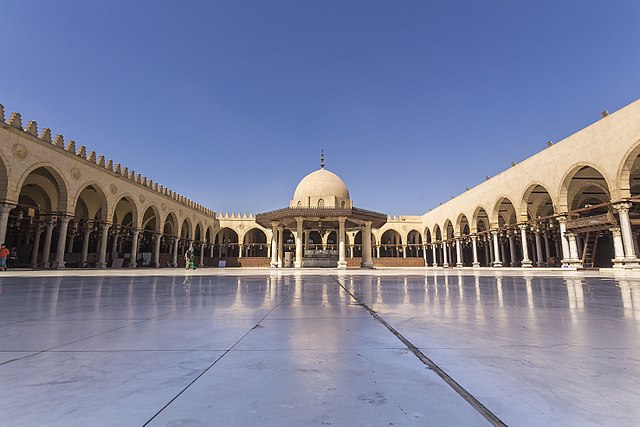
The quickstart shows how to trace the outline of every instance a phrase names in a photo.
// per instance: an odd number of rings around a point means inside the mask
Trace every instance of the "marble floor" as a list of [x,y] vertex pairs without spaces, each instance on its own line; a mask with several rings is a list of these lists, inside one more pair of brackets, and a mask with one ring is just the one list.
[[328,425],[381,426],[418,425],[542,425],[567,426],[638,425],[640,415],[640,273],[499,270],[437,270],[429,269],[272,271],[256,269],[200,270],[186,275],[180,269],[132,271],[0,272],[0,426],[80,425],[240,426]]

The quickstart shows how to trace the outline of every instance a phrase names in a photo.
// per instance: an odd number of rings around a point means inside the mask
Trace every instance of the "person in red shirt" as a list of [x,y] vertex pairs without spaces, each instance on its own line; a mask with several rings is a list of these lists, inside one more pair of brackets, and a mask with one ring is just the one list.
[[8,248],[6,247],[4,243],[0,245],[0,270],[5,271],[7,270],[6,263],[10,252]]

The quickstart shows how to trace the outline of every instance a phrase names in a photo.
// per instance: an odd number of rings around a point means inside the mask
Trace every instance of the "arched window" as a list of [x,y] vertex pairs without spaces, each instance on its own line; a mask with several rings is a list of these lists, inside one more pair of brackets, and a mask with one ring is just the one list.
[[346,205],[345,201],[342,201],[341,204],[341,208],[344,209],[345,209]]
[[324,208],[324,201],[323,199],[319,199],[318,202],[318,208]]
[[297,204],[297,208],[301,208],[301,201],[298,201]]

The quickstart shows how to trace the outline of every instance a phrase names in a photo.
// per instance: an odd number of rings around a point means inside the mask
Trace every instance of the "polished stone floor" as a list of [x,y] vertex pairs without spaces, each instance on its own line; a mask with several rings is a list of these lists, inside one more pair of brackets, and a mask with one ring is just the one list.
[[147,271],[0,273],[0,425],[163,425],[174,426],[228,425],[488,425],[492,423],[539,426],[638,425],[640,414],[640,275],[631,273],[533,272],[510,270],[473,272],[412,269],[361,271],[307,270],[300,272],[202,269],[186,276],[180,270]]

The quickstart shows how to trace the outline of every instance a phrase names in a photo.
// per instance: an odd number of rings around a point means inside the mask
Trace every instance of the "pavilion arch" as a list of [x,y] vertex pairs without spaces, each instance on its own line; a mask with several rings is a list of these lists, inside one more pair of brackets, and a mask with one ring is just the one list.
[[257,227],[253,227],[246,232],[243,237],[243,249],[245,252],[245,256],[254,257],[263,257],[267,256],[267,236],[265,232]]
[[633,145],[633,146],[625,155],[622,162],[619,167],[616,176],[616,183],[620,198],[632,197],[640,194],[640,140]]
[[513,203],[509,198],[505,196],[499,197],[494,206],[494,209],[491,218],[491,225],[498,227],[513,225],[517,224],[516,211],[515,205]]
[[472,219],[470,230],[473,233],[477,233],[484,232],[490,230],[490,225],[489,217],[487,211],[482,205],[476,207],[473,214]]
[[162,227],[162,233],[166,236],[179,236],[180,229],[177,215],[174,211],[169,211],[164,219]]
[[238,244],[239,242],[239,238],[238,233],[234,230],[228,227],[222,227],[217,233],[215,237],[215,246],[217,250],[217,257],[233,257],[238,256],[239,252]]
[[155,204],[150,204],[145,211],[142,216],[142,220],[141,227],[142,230],[148,230],[157,233],[161,232],[160,212]]
[[531,219],[535,219],[541,217],[546,217],[554,215],[556,212],[556,207],[552,197],[546,186],[539,182],[534,182],[528,185],[521,198],[520,207],[517,218],[518,222],[524,222]]
[[129,227],[137,227],[139,223],[139,218],[138,207],[132,195],[128,194],[124,194],[119,197],[113,209],[112,217],[114,225]]
[[461,236],[468,235],[470,234],[470,231],[471,227],[466,215],[463,213],[461,213],[456,220],[456,224],[455,229]]
[[380,251],[382,257],[397,257],[401,256],[402,238],[399,232],[393,229],[388,229],[381,235],[380,240],[381,249]]
[[8,191],[8,171],[5,160],[0,155],[0,200],[4,201],[7,199]]
[[86,209],[86,218],[90,220],[97,220],[105,222],[108,220],[108,214],[111,208],[106,194],[100,185],[96,182],[88,182],[80,188],[73,198],[72,207],[77,218],[83,217],[83,215],[78,215],[79,211],[79,204],[83,204]]
[[[591,193],[592,199],[601,201],[600,203],[611,200],[611,184],[609,179],[594,165],[587,163],[579,163],[570,169],[563,178],[560,187],[557,207],[559,212],[567,212],[578,208],[573,205],[577,196],[582,193]],[[591,186],[594,191],[588,191]]]
[[61,172],[53,165],[49,163],[40,163],[31,167],[24,172],[18,182],[17,189],[18,196],[29,185],[39,186],[43,191],[47,192],[51,203],[50,210],[60,212],[67,213],[69,198],[68,185]]

